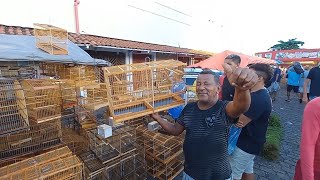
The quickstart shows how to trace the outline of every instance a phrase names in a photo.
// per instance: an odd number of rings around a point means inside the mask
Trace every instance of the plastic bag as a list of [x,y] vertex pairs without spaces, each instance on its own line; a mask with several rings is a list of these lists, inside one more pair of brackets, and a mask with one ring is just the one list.
[[268,87],[268,91],[271,93],[272,92],[276,92],[280,90],[280,86],[278,82],[274,82]]
[[228,145],[228,153],[230,156],[233,152],[236,146],[237,142],[237,141],[241,132],[241,128],[239,128],[234,125],[233,124],[230,128],[229,132]]

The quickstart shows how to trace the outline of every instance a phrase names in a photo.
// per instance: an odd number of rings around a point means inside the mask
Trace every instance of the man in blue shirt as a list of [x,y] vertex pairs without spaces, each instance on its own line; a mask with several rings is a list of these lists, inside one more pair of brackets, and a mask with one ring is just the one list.
[[272,108],[271,103],[271,99],[268,92],[265,88],[265,83],[271,79],[273,72],[269,65],[265,64],[255,64],[249,67],[254,70],[258,74],[259,79],[255,86],[251,90],[251,102],[249,110],[240,116],[237,125],[239,127],[243,127],[238,140],[237,145],[234,151],[231,155],[230,162],[232,170],[232,175],[235,180],[254,180],[253,168],[255,155],[259,155],[261,151],[266,140],[266,133],[268,125],[269,118]]
[[298,95],[299,88],[299,84],[301,76],[301,74],[298,74],[294,69],[294,68],[290,67],[292,68],[289,68],[286,76],[287,78],[287,97],[286,101],[289,102],[290,102],[291,98],[290,100],[290,94],[293,89],[294,94],[295,92],[296,94],[299,99],[299,93]]

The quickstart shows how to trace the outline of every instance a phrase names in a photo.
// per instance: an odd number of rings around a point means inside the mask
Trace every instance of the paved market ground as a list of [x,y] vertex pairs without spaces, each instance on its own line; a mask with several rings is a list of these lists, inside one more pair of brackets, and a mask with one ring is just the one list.
[[[285,102],[286,94],[285,87],[282,87],[277,99],[273,105],[273,113],[277,114],[281,117],[281,121],[283,128],[284,133],[282,139],[280,156],[279,160],[275,161],[268,161],[259,156],[255,160],[255,164],[254,168],[257,180],[292,180],[294,175],[295,165],[299,157],[299,149],[301,130],[301,124],[304,105],[299,103],[296,96],[291,96],[293,97],[291,102]],[[178,177],[174,179],[179,180],[183,177],[182,176],[178,176]]]

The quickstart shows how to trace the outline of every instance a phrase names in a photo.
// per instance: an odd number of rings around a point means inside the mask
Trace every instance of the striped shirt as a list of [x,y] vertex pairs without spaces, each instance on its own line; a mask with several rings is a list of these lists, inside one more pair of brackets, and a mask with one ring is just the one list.
[[230,124],[229,125],[230,120],[226,113],[226,109],[227,101],[218,101],[214,106],[206,110],[200,110],[196,102],[190,103],[186,105],[177,121],[180,124],[185,127],[186,133],[183,147],[185,159],[184,171],[190,176],[195,179],[206,180],[224,180],[230,178],[231,174],[231,170],[229,162],[227,158],[227,148],[228,132]]

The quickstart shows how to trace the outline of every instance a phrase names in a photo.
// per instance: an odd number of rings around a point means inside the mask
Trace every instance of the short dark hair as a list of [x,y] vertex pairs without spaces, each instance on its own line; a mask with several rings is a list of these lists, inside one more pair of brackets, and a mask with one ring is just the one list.
[[216,73],[209,69],[202,69],[204,70],[200,72],[199,75],[202,74],[210,74],[214,76],[214,80],[213,78],[214,82],[218,85],[220,85],[219,79],[219,75]]
[[256,63],[258,64],[253,64],[249,66],[249,68],[254,70],[255,72],[256,70],[257,75],[263,77],[264,81],[265,84],[269,82],[273,76],[273,70],[269,64],[268,64]]
[[224,59],[229,59],[233,61],[234,63],[239,64],[241,63],[241,59],[240,56],[239,56],[235,54],[231,54],[229,55]]

